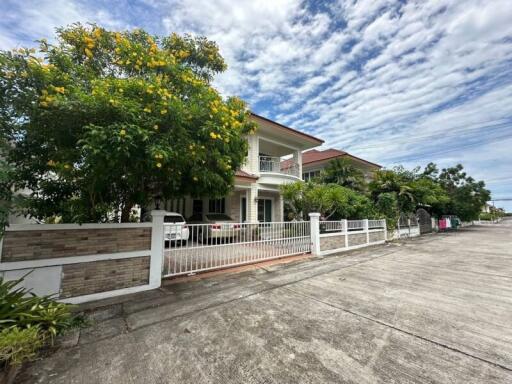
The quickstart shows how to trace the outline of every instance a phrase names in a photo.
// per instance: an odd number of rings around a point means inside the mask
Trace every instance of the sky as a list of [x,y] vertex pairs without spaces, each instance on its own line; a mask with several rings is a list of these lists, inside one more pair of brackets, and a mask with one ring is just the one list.
[[[0,8],[0,49],[34,46],[34,40],[45,37],[51,41],[55,28],[75,22],[91,22],[116,30],[142,28],[153,34],[164,35],[174,32],[204,35],[217,42],[229,68],[215,79],[214,85],[225,95],[237,95],[246,100],[253,111],[284,124],[320,137],[326,141],[324,148],[334,147],[388,167],[401,164],[409,168],[434,162],[443,167],[462,163],[471,176],[485,181],[494,199],[512,198],[512,0],[423,0],[415,1],[381,0],[344,1],[258,0],[143,0],[133,1],[97,0],[91,1],[69,0],[1,0]],[[495,205],[512,211],[512,202],[495,201]]]

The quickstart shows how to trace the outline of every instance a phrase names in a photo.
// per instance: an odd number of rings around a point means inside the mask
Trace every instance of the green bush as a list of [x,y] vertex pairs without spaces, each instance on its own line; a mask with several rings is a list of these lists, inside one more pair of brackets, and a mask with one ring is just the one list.
[[46,342],[53,343],[54,338],[68,329],[80,325],[80,318],[72,315],[70,305],[56,302],[51,296],[37,296],[30,291],[23,287],[16,287],[22,282],[23,278],[11,281],[5,281],[0,277],[0,361],[4,364],[19,364],[24,360],[33,357],[38,349]]
[[480,220],[492,220],[496,218],[495,216],[493,217],[494,216],[490,213],[481,213],[479,216]]
[[37,296],[23,287],[15,288],[24,279],[9,281],[5,281],[0,277],[0,330],[7,327],[16,326],[22,328],[26,328],[37,325],[43,333],[48,333],[52,338],[61,333],[72,326],[74,321],[70,309],[70,305],[59,303],[52,299],[51,296]]
[[27,328],[20,328],[16,326],[5,328],[0,332],[0,361],[5,364],[14,365],[18,365],[27,360],[31,360],[36,356],[38,349],[42,347],[45,341],[45,335],[40,330],[38,326]]

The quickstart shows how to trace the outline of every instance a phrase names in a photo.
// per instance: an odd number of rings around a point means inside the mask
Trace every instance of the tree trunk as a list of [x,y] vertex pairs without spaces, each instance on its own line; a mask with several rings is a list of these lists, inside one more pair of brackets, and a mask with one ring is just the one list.
[[130,204],[125,204],[122,209],[121,214],[121,222],[124,223],[129,222],[131,210],[132,205]]

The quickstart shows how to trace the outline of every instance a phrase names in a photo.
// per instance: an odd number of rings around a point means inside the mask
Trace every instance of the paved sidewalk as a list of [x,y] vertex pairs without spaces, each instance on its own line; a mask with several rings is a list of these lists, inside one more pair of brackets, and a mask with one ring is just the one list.
[[17,383],[138,383],[222,383],[512,383],[512,221],[500,225],[471,227],[453,233],[425,236],[421,238],[319,259],[297,260],[291,263],[264,267],[233,274],[223,274],[193,281],[167,284],[160,290],[127,297],[125,302],[111,305],[93,313],[96,324],[68,341],[72,347],[59,349],[55,354],[29,365],[18,378]]

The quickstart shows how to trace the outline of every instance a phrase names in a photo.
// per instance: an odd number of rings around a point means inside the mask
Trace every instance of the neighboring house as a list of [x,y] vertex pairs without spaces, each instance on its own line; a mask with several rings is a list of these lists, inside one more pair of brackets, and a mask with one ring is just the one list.
[[329,163],[331,161],[338,158],[347,159],[357,168],[363,172],[367,181],[371,179],[373,173],[383,167],[379,165],[360,158],[343,151],[335,149],[318,150],[314,149],[302,153],[302,179],[306,181],[319,176],[321,172]]
[[484,203],[486,204],[482,207],[482,213],[491,213],[492,205],[488,203]]
[[[247,160],[240,170],[236,171],[234,191],[220,200],[207,197],[187,198],[165,202],[162,208],[168,211],[180,212],[187,219],[198,213],[225,213],[238,222],[260,222],[283,221],[283,200],[279,187],[284,184],[301,180],[302,172],[302,159],[303,151],[316,147],[323,144],[323,140],[283,125],[253,113],[251,117],[258,125],[258,129],[254,135],[247,136],[249,147]],[[292,157],[283,164],[283,157]]]

